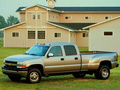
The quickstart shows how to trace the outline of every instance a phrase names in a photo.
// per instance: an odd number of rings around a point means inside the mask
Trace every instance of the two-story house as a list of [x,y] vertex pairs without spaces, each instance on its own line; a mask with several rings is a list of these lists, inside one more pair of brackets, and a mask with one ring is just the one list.
[[29,7],[19,7],[16,12],[18,12],[20,16],[20,23],[4,28],[4,47],[30,47],[38,43],[53,42],[69,42],[76,43],[78,46],[83,47],[88,47],[89,37],[88,39],[89,33],[89,29],[85,30],[83,30],[83,28],[93,24],[107,20],[115,17],[120,16],[120,7],[55,7],[56,0],[45,0],[48,2],[48,6],[39,5],[39,4]]

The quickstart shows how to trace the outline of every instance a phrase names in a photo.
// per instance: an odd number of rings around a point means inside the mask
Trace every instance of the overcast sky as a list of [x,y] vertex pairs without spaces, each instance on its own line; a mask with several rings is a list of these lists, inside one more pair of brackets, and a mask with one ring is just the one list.
[[[0,0],[0,15],[4,16],[6,18],[11,15],[18,17],[19,17],[18,13],[14,12],[18,9],[17,8],[24,6],[31,6],[37,4],[39,4],[47,6],[47,4],[46,0]],[[83,6],[109,6],[107,7],[112,6],[117,7],[119,6],[120,8],[120,0],[57,0],[56,4],[54,5],[57,6],[76,6],[76,7],[80,6],[78,7]]]

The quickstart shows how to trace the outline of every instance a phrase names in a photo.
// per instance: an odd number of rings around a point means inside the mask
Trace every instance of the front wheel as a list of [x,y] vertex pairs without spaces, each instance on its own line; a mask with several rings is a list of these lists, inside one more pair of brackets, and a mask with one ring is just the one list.
[[33,68],[35,69],[31,69],[28,73],[28,75],[26,79],[29,83],[36,83],[40,82],[42,76],[40,71],[38,70],[40,69]]
[[95,77],[98,79],[103,79],[104,80],[109,78],[110,74],[110,70],[108,66],[104,65],[105,66],[101,66],[99,70],[95,73]]
[[73,76],[76,78],[84,78],[86,74],[82,72],[75,72],[77,73],[73,73]]

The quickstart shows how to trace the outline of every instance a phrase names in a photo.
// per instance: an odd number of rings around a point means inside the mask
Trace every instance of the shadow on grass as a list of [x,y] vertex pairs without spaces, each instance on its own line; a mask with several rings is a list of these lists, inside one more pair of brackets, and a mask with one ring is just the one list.
[[[42,77],[42,78],[40,82],[40,83],[51,82],[56,82],[54,81],[59,82],[64,81],[62,82],[67,81],[67,82],[72,81],[82,81],[80,82],[84,81],[88,81],[95,80],[97,79],[94,77],[92,77],[88,76],[90,77],[79,78],[75,78],[71,76],[67,77],[65,76],[61,77],[63,76],[52,76],[48,77]],[[8,78],[4,78],[4,82],[11,83],[9,82],[14,83],[16,83],[29,84],[26,80],[27,79],[23,78],[19,81],[12,81]],[[1,82],[1,78],[0,80]],[[3,79],[2,80],[3,82]]]

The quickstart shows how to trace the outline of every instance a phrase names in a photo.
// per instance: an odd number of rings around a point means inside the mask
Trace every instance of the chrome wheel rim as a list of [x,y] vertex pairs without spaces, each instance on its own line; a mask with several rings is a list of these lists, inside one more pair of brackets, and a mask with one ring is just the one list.
[[107,78],[109,74],[108,69],[107,68],[103,68],[102,71],[102,76],[103,78]]
[[36,72],[31,72],[30,75],[30,80],[33,82],[35,82],[39,80],[39,74]]

